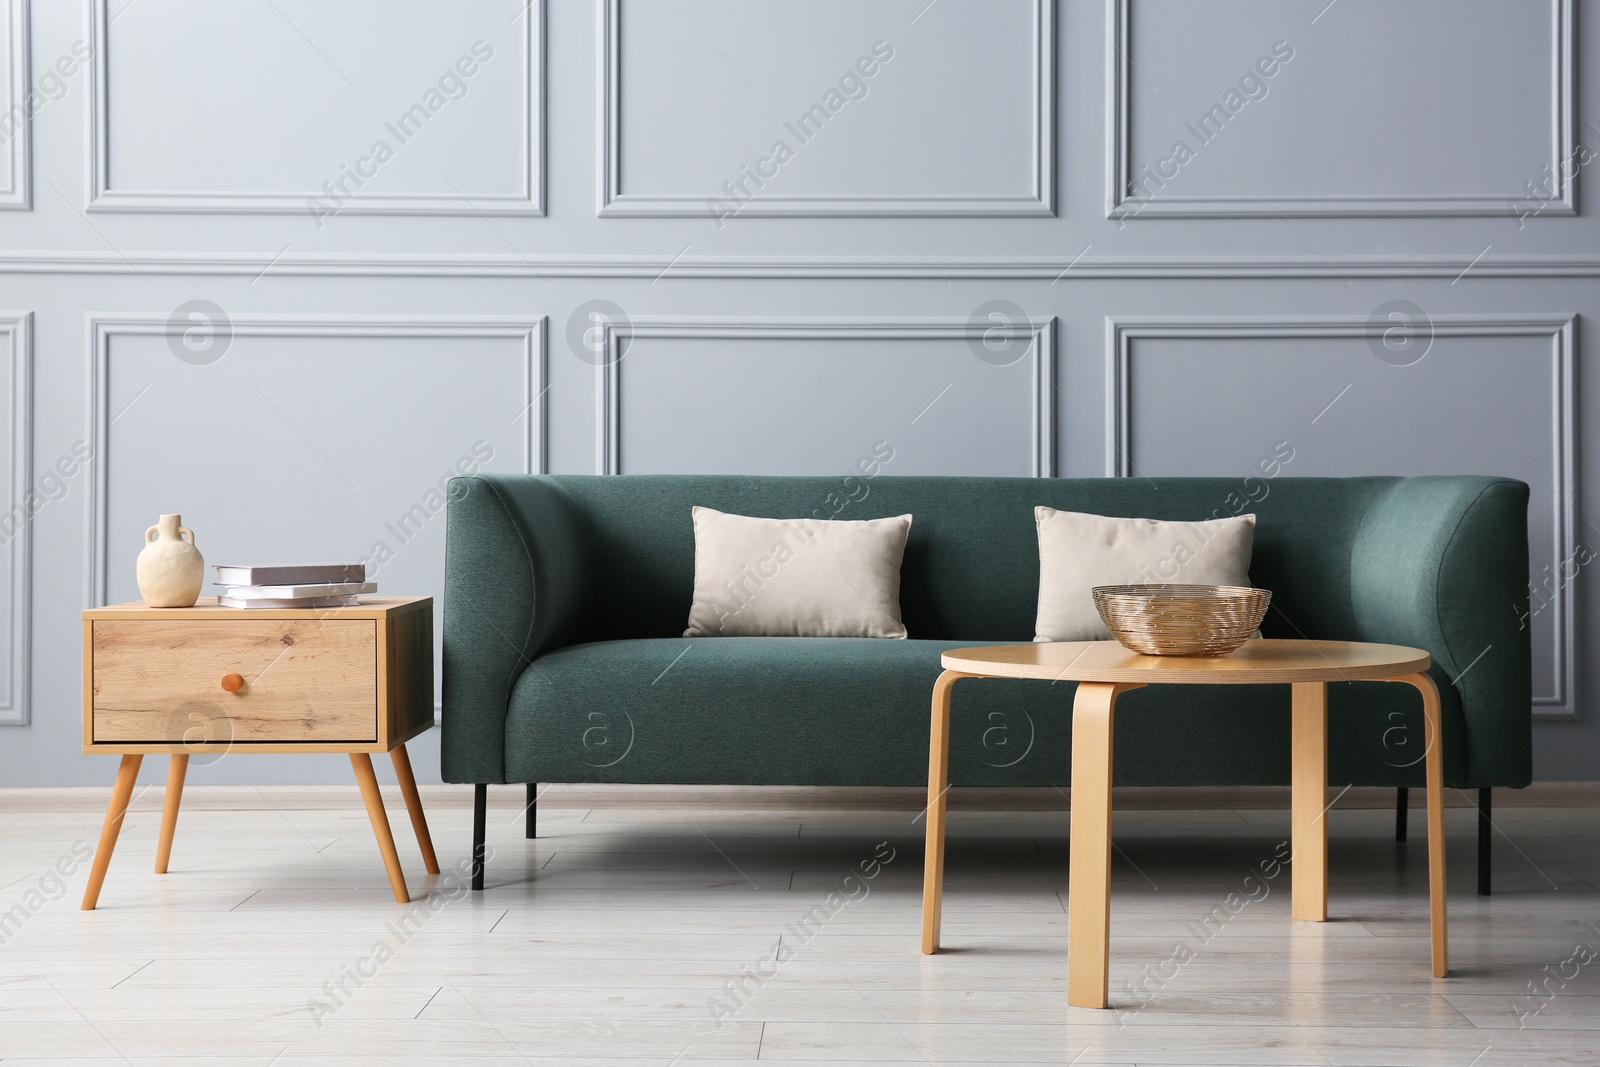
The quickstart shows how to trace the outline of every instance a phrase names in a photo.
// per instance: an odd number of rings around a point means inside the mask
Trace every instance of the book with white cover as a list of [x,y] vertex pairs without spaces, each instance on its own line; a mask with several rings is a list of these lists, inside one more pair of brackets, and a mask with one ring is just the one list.
[[224,595],[237,600],[280,599],[293,599],[313,597],[342,596],[376,593],[377,587],[375,582],[345,582],[333,583],[289,585],[224,585]]
[[217,601],[220,606],[242,609],[275,609],[324,608],[354,606],[360,606],[360,597],[355,595],[339,596],[325,596],[294,598],[240,599],[225,595],[217,597]]
[[245,586],[343,583],[360,583],[367,579],[365,563],[314,563],[264,566],[258,565],[215,565],[216,584]]

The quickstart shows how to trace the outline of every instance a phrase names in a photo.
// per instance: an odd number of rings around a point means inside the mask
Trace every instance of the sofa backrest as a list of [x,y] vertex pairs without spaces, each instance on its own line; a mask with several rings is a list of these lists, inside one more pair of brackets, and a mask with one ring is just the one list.
[[1032,639],[1039,573],[1033,509],[1037,505],[1107,515],[1193,521],[1252,512],[1258,516],[1251,576],[1253,583],[1273,591],[1275,608],[1262,628],[1267,636],[1362,639],[1352,604],[1351,565],[1358,532],[1367,511],[1404,480],[1395,478],[1149,478],[1045,479],[946,477],[774,477],[637,475],[551,477],[570,501],[587,568],[584,619],[568,641],[678,636],[685,626],[692,593],[694,550],[690,507],[700,505],[738,514],[783,518],[808,516],[862,519],[909,513],[914,516],[902,571],[901,601],[904,620],[912,638],[1006,642]]

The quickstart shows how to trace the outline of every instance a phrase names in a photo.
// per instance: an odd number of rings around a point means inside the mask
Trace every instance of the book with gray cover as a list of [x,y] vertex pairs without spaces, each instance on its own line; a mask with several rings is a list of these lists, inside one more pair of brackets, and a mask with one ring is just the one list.
[[367,580],[365,563],[313,563],[263,566],[257,565],[215,565],[216,584],[238,586],[304,585],[338,583],[363,583]]

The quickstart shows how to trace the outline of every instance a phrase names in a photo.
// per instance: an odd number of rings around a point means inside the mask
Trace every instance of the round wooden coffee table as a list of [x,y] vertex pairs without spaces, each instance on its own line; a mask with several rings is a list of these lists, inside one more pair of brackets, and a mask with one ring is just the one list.
[[1425,726],[1432,972],[1438,978],[1446,974],[1446,910],[1439,696],[1427,671],[1431,657],[1416,648],[1356,642],[1254,639],[1230,655],[1217,657],[1163,657],[1135,654],[1114,641],[1036,643],[950,650],[942,654],[943,672],[933,687],[922,952],[932,954],[939,946],[948,769],[950,699],[953,683],[965,678],[1015,678],[1078,682],[1072,713],[1071,796],[1068,919],[1068,1004],[1101,1008],[1108,1006],[1113,711],[1118,694],[1152,684],[1290,684],[1292,693],[1292,916],[1298,920],[1326,920],[1327,856],[1326,684],[1333,681],[1390,681],[1408,683],[1421,692]]

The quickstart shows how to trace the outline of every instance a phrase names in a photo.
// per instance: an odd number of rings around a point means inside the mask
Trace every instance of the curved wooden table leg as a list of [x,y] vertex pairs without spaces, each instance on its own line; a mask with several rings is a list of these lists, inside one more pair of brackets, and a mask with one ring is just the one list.
[[925,862],[922,941],[921,950],[925,955],[938,951],[941,921],[948,765],[951,691],[954,681],[966,676],[946,669],[936,681],[932,691],[928,792]]
[[168,779],[154,872],[158,874],[167,873],[168,867],[189,759],[189,754],[173,754],[170,761]]
[[1447,973],[1447,922],[1445,844],[1443,817],[1442,723],[1438,691],[1431,677],[1424,672],[1392,679],[1413,685],[1422,695],[1425,729],[1425,757],[1429,867],[1432,973],[1434,977],[1445,977]]
[[402,744],[391,750],[390,755],[397,778],[424,861],[426,871],[430,874],[439,874],[439,867],[406,748]]
[[1113,756],[1112,749],[1114,706],[1118,695],[1139,685],[1079,682],[1072,711],[1071,800],[1068,914],[1068,1004],[1079,1007],[1102,1008],[1108,1007],[1109,955],[1109,909]]
[[408,903],[410,898],[407,889],[381,795],[369,754],[364,752],[353,752],[349,755],[387,871],[395,899],[400,903]]
[[1322,682],[1292,682],[1292,723],[1291,814],[1292,828],[1291,879],[1292,917],[1297,920],[1321,922],[1327,920],[1327,840],[1328,836],[1327,763],[1327,685]]
[[88,882],[81,906],[82,910],[91,910],[95,908],[133,791],[142,761],[142,754],[123,754],[120,764],[98,846],[95,853]]

